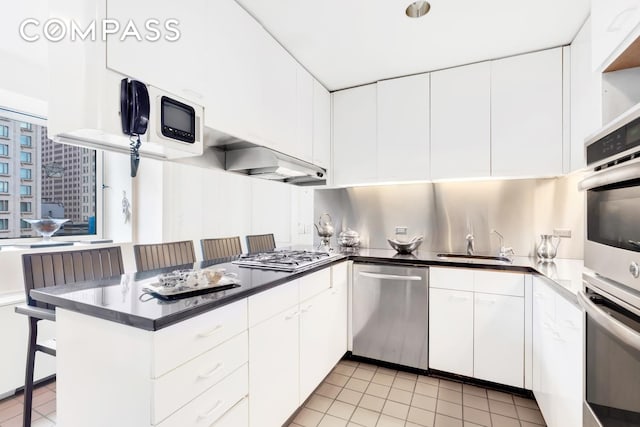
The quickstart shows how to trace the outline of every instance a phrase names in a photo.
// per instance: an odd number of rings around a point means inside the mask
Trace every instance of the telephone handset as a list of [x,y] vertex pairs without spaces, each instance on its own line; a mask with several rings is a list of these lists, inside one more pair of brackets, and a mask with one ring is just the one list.
[[[146,133],[148,125],[150,110],[150,104],[148,91],[146,85],[139,81],[125,78],[121,80],[120,105],[121,109],[120,113],[123,133],[131,136],[131,177],[136,177],[140,159],[139,152],[139,148],[141,144],[140,136]],[[137,140],[133,140],[135,136]]]

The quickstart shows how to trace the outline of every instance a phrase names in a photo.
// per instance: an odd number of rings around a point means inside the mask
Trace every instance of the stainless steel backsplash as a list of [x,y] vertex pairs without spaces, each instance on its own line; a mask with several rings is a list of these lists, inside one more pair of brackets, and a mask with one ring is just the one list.
[[[495,229],[504,236],[506,246],[512,246],[517,255],[534,255],[540,234],[551,234],[554,228],[571,229],[572,238],[563,238],[559,246],[558,257],[583,259],[584,221],[584,193],[578,192],[576,186],[582,174],[578,173],[559,178],[539,179],[474,181],[373,186],[338,189],[316,189],[314,199],[314,215],[316,219],[325,211],[332,216],[337,233],[347,227],[360,232],[362,247],[375,248],[390,248],[386,239],[395,236],[395,226],[408,226],[408,237],[423,235],[424,241],[420,250],[438,252],[464,252],[466,248],[465,236],[470,232],[474,235],[476,253],[496,254],[499,249],[499,240],[490,230]],[[335,236],[332,240],[332,246],[337,246]],[[320,242],[316,235],[314,243]]]

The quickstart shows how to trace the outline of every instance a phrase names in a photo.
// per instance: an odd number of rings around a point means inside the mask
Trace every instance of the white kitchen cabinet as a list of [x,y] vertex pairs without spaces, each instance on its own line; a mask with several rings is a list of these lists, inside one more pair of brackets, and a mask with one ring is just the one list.
[[482,62],[476,64],[448,69],[431,73],[431,179],[439,179],[478,177],[489,177],[491,172],[491,62]]
[[640,34],[640,1],[636,0],[591,0],[591,22],[593,39],[592,54],[592,69],[597,72],[603,72]]
[[602,121],[602,81],[600,73],[592,71],[592,50],[591,23],[589,18],[585,23],[571,44],[571,76],[570,81],[571,91],[571,110],[570,114],[571,132],[571,155],[570,170],[574,171],[584,168],[586,164],[584,143],[585,138],[600,128]]
[[328,372],[326,368],[331,357],[329,343],[334,339],[331,335],[331,322],[330,318],[332,298],[329,290],[326,290],[314,297],[300,303],[300,389],[300,402],[304,401],[322,381]]
[[474,317],[473,356],[474,360],[473,377],[511,386],[523,388],[524,368],[523,360],[524,348],[524,298],[511,296],[479,293],[476,292],[474,298]]
[[249,329],[249,394],[250,398],[249,413],[250,426],[257,427],[282,425],[299,405],[299,313],[298,304]]
[[376,121],[377,113],[376,100],[377,96],[376,83],[332,93],[333,101],[333,181],[335,185],[342,186],[365,183],[374,183],[377,179],[377,138]]
[[302,66],[296,63],[296,99],[297,103],[296,108],[296,136],[289,150],[289,154],[295,157],[308,162],[313,162],[313,124],[314,116],[313,111],[314,103],[313,99],[314,93],[314,79]]
[[[205,19],[205,0],[189,0],[187,4],[146,0],[133,2],[125,0],[107,0],[107,17],[120,23],[121,28],[120,33],[107,37],[107,67],[116,71],[200,104],[204,103],[204,87],[207,75],[202,63],[202,53],[207,47],[206,29],[208,25]],[[161,22],[155,27],[163,34],[158,41],[148,41],[143,38],[148,35],[154,36],[145,29],[145,23],[150,17],[150,10],[154,11],[152,16]],[[173,25],[179,32],[178,40],[169,41],[164,38],[176,36],[164,30],[163,26],[167,19],[175,19],[178,23]],[[127,24],[130,20],[134,23],[143,40],[139,40],[131,35],[122,40],[120,35],[124,33]]]
[[525,275],[517,273],[456,268],[432,267],[430,271],[429,318],[429,368],[435,369],[517,387],[524,388],[525,366]]
[[429,137],[430,75],[426,73],[412,76],[381,81],[377,83],[377,177],[379,181],[405,181],[426,180],[430,179],[429,144]]
[[491,176],[502,177],[533,176],[552,176],[563,175],[563,66],[562,48],[548,50],[491,61]]
[[347,351],[348,331],[348,262],[332,266],[332,286],[330,290],[330,294],[332,300],[330,304],[331,309],[331,313],[326,316],[330,324],[330,333],[331,339],[329,344],[330,348],[330,359],[327,365],[327,370],[331,370],[340,359],[344,356]]
[[430,288],[429,299],[429,368],[452,373],[473,377],[473,322],[474,294],[470,292],[445,289]]
[[331,95],[317,80],[313,79],[313,163],[324,168],[329,168],[331,159],[331,154],[330,150],[331,142]]
[[582,427],[582,400],[584,396],[583,381],[584,358],[583,353],[583,312],[556,292],[542,278],[534,277],[533,306],[533,392],[547,424],[551,427]]

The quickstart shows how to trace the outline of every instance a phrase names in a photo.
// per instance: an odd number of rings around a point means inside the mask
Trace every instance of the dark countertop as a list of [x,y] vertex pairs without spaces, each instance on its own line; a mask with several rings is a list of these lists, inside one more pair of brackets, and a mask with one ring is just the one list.
[[[518,271],[541,275],[571,302],[576,303],[576,294],[582,287],[583,261],[579,260],[557,259],[552,263],[537,263],[535,259],[524,257],[514,257],[512,263],[487,260],[459,259],[445,259],[437,257],[437,252],[419,252],[409,255],[401,255],[390,249],[361,249],[355,253],[346,253],[342,256],[303,271],[291,273],[240,267],[230,262],[214,264],[207,262],[141,273],[129,274],[114,278],[32,290],[30,295],[36,300],[81,313],[151,331],[158,330],[186,319],[274,287],[348,259],[357,262],[365,262],[492,269],[510,271]],[[158,274],[180,268],[204,268],[214,266],[238,274],[241,286],[233,289],[167,302],[153,298],[148,301],[141,300],[142,288],[146,285],[156,282],[155,278]]]

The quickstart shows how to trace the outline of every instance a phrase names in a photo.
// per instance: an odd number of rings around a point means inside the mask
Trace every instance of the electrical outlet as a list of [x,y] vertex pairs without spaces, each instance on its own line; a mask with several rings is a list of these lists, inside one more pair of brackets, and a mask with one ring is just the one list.
[[398,235],[407,235],[408,231],[408,227],[404,226],[396,226],[395,229],[395,234]]
[[571,229],[563,229],[557,228],[553,230],[553,234],[559,237],[564,238],[571,238],[571,233],[572,235]]

